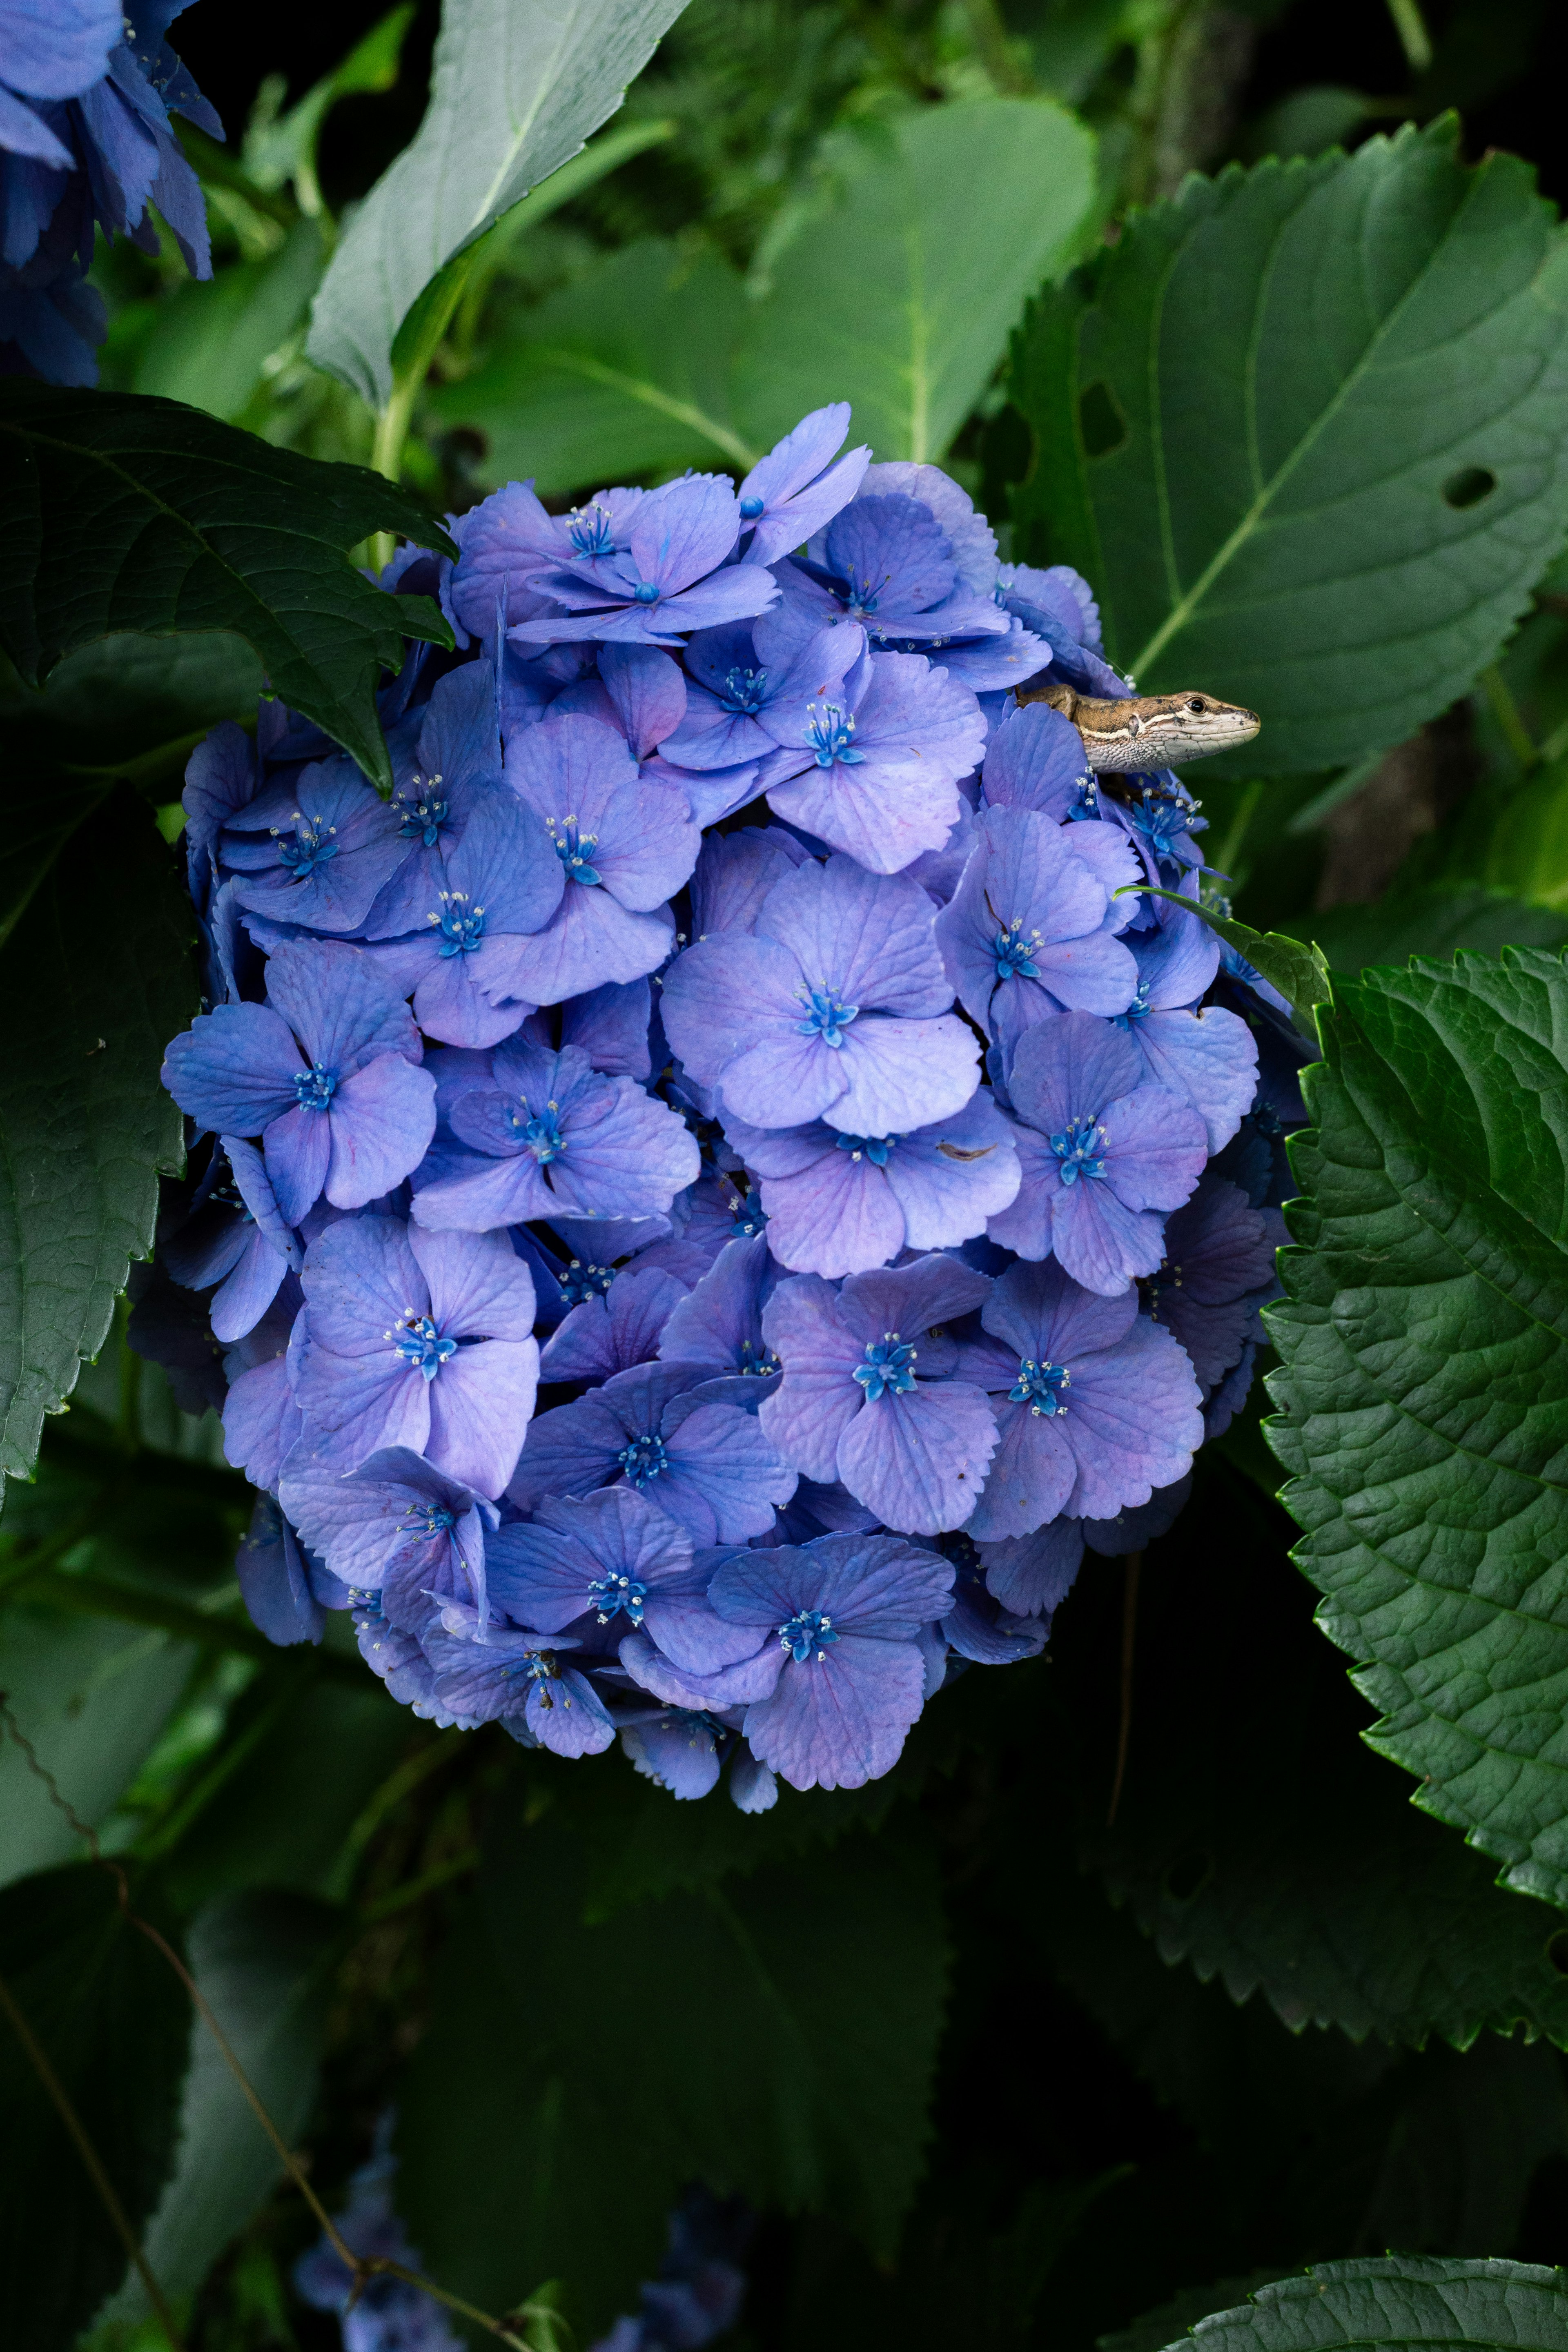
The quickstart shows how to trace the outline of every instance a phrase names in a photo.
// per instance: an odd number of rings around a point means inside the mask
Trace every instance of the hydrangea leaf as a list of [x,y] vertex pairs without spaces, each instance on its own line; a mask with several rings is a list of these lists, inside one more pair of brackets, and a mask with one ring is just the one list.
[[1145,895],[1172,899],[1199,916],[1258,974],[1287,998],[1302,1033],[1311,1036],[1310,1021],[1316,1007],[1330,998],[1330,973],[1320,948],[1279,932],[1263,933],[1232,917],[1220,915],[1212,908],[1173,892],[1141,885],[1131,886]]
[[[1342,766],[1401,740],[1466,690],[1508,635],[1568,525],[1568,449],[1559,426],[1568,386],[1568,250],[1523,162],[1500,154],[1467,170],[1452,118],[1339,152],[1189,180],[1178,197],[1129,220],[1120,242],[1068,289],[1041,297],[1014,344],[1013,399],[1034,430],[1034,462],[1012,498],[1016,552],[1077,563],[1099,594],[1110,657],[1147,692],[1199,687],[1258,710],[1272,772]],[[1256,773],[1254,755],[1231,753],[1215,773]]]
[[381,667],[400,666],[405,635],[450,645],[450,630],[430,600],[388,596],[346,562],[345,551],[374,530],[391,529],[450,552],[450,541],[405,492],[366,469],[312,461],[174,403],[137,395],[65,390],[13,379],[0,383],[0,521],[13,552],[0,596],[0,642],[25,679],[35,684],[71,650],[117,631],[167,635],[230,630],[247,640],[264,664],[273,690],[338,740],[386,792],[392,771],[372,698]]
[[836,142],[831,155],[842,181],[835,202],[807,216],[775,257],[736,371],[736,409],[747,439],[764,450],[806,411],[836,398],[852,403],[854,438],[870,441],[878,458],[938,461],[992,377],[1021,304],[1046,275],[1075,257],[1097,204],[1094,137],[1072,114],[1045,99],[970,99],[900,115],[874,136]]
[[[0,1978],[86,2131],[132,2231],[138,2234],[173,2167],[193,2016],[187,1996],[169,1964],[123,1916],[114,1879],[96,1864],[78,1864],[21,1881],[0,1895]],[[126,2266],[126,2253],[78,2152],[8,2017],[0,2012],[0,2104],[7,2123],[0,2140],[0,2341],[42,2352],[66,2352]]]
[[[268,1888],[222,1899],[200,1912],[187,1933],[187,1963],[247,2076],[289,2146],[296,2146],[308,2122],[316,2092],[322,2039],[343,1918],[335,1906]],[[204,2032],[195,2040],[182,2101],[178,2161],[143,2236],[143,2252],[164,2294],[177,2298],[195,2294],[212,2263],[282,2178],[282,2167],[213,2038]],[[132,2271],[100,2318],[127,2324],[142,2320],[151,2309],[142,2282]]]
[[251,719],[265,679],[260,663],[243,637],[216,631],[191,635],[147,636],[126,634],[97,638],[61,658],[39,689],[28,688],[7,666],[0,674],[0,716],[12,760],[34,772],[60,765],[135,774],[139,781],[166,772],[172,795],[178,793],[184,757],[207,729],[225,719]]
[[1369,1714],[1310,1622],[1310,1594],[1285,1555],[1290,1527],[1279,1508],[1218,1466],[1205,1470],[1192,1507],[1145,1557],[1139,1589],[1132,1744],[1114,1824],[1107,1827],[1105,1798],[1118,1707],[1120,1592],[1109,1582],[1075,1595],[1076,1674],[1053,1695],[1068,1718],[1060,1752],[1063,1773],[1079,1780],[1079,1853],[1173,1967],[1184,1962],[1241,2003],[1260,1995],[1293,2032],[1313,2023],[1396,2046],[1421,2047],[1435,2036],[1466,2049],[1483,2032],[1525,2032],[1568,2047],[1568,1935],[1556,1910],[1495,1885],[1493,1866],[1409,1801],[1409,1785],[1363,1746]]
[[1420,1778],[1415,1800],[1502,1864],[1504,1884],[1568,1904],[1568,1496],[1563,1471],[1568,1428],[1568,970],[1542,950],[1508,950],[1500,964],[1471,956],[1335,982],[1335,1004],[1321,1015],[1326,1062],[1304,1076],[1313,1129],[1292,1148],[1305,1199],[1289,1212],[1298,1247],[1280,1255],[1288,1299],[1268,1317],[1284,1366],[1269,1381],[1281,1414],[1266,1428],[1292,1478],[1282,1497],[1306,1534],[1294,1557],[1323,1594],[1320,1623],[1356,1660],[1355,1682],[1382,1716],[1371,1744]]
[[748,307],[740,275],[718,254],[685,255],[673,240],[644,239],[606,256],[554,295],[504,322],[481,369],[430,395],[429,407],[444,422],[478,429],[488,447],[477,471],[489,484],[531,476],[543,497],[681,468],[750,467],[757,455],[734,428],[727,373]]
[[591,1819],[612,1816],[627,1777],[606,1763],[581,1791],[549,1778],[560,1799],[529,1827],[521,1801],[498,1809],[479,1900],[457,1919],[437,1977],[431,2022],[398,2089],[402,2210],[434,2276],[489,2309],[504,2308],[542,2275],[566,2275],[584,2298],[590,2336],[635,2302],[637,2284],[658,2267],[668,2207],[692,2178],[789,2210],[828,2211],[889,2259],[920,2174],[947,1966],[934,1853],[913,1832],[852,1837],[800,1863],[770,1863],[744,1878],[628,1904],[594,1925],[584,1921]]
[[[77,1817],[99,1825],[119,1800],[152,1749],[185,1691],[195,1654],[187,1646],[110,1620],[71,1616],[25,1600],[8,1607],[0,1620],[7,1703]],[[0,1747],[0,1884],[65,1861],[80,1852],[78,1836],[14,1742]],[[71,1506],[58,1495],[41,1533],[58,1528]]]
[[263,259],[233,263],[205,281],[186,280],[159,310],[137,357],[132,383],[135,392],[183,401],[224,419],[239,420],[262,383],[264,362],[290,337],[300,323],[325,262],[325,244],[316,221],[298,221],[278,251]]
[[616,108],[685,0],[552,0],[520,10],[511,0],[447,0],[436,53],[431,101],[417,136],[383,176],[349,223],[313,305],[307,354],[380,408],[393,390],[395,341],[419,297],[447,263],[570,158]]
[[15,775],[4,793],[6,848],[0,865],[0,987],[26,1016],[7,1022],[0,1063],[0,1474],[27,1475],[37,1453],[43,1420],[72,1390],[80,1359],[101,1347],[131,1259],[151,1250],[160,1171],[174,1172],[183,1161],[182,1119],[157,1080],[165,1043],[198,1009],[192,958],[193,920],[174,861],[145,805],[129,789],[80,779],[39,790],[37,777]]
[[1247,2305],[1202,2318],[1187,2334],[1208,2352],[1333,2352],[1333,2347],[1388,2347],[1388,2352],[1444,2345],[1482,2347],[1490,2352],[1560,2352],[1568,2343],[1568,2277],[1560,2270],[1501,2260],[1465,2260],[1417,2255],[1391,2255],[1313,2264],[1301,2274],[1259,2288]]

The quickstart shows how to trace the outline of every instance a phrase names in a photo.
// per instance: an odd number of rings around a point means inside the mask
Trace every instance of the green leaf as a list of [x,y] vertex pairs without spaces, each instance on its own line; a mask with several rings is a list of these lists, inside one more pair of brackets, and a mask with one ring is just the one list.
[[277,120],[254,120],[247,129],[243,147],[243,171],[256,188],[272,194],[292,178],[306,209],[319,210],[320,199],[315,179],[315,154],[321,130],[330,110],[345,95],[384,93],[397,83],[404,38],[416,12],[415,0],[403,0],[364,35],[333,70],[316,83],[292,109]]
[[552,10],[518,10],[513,0],[447,0],[429,107],[416,138],[376,184],[346,228],[313,306],[307,355],[380,408],[393,393],[393,345],[417,298],[447,261],[574,154],[616,109],[685,0],[562,0]]
[[1024,299],[1075,253],[1096,204],[1094,136],[1073,116],[1046,99],[979,98],[901,113],[877,133],[834,146],[844,181],[837,201],[801,227],[772,264],[771,281],[737,366],[736,405],[747,439],[764,450],[805,413],[833,399],[852,402],[856,437],[870,440],[879,457],[938,461],[991,379]]
[[1098,2352],[1161,2352],[1184,2332],[1210,2314],[1237,2303],[1266,2285],[1279,2283],[1284,2266],[1277,2264],[1247,2273],[1218,2280],[1208,2286],[1184,2289],[1128,2326],[1097,2338]]
[[1498,1887],[1487,1861],[1408,1802],[1408,1786],[1363,1746],[1369,1714],[1310,1622],[1310,1594],[1285,1555],[1289,1525],[1275,1507],[1212,1471],[1204,1475],[1188,1512],[1145,1557],[1139,1583],[1131,1742],[1116,1821],[1108,1827],[1097,1727],[1116,1722],[1116,1650],[1108,1643],[1100,1675],[1079,1654],[1061,1698],[1069,1720],[1054,1775],[1070,1788],[1078,1769],[1079,1853],[1172,1966],[1184,1962],[1243,2003],[1260,1992],[1292,2032],[1314,2024],[1419,2049],[1436,2035],[1464,2050],[1484,2032],[1544,2036],[1568,2048],[1568,1937],[1555,1911]]
[[137,358],[133,391],[180,401],[231,422],[241,417],[261,383],[264,362],[289,340],[301,321],[326,257],[318,225],[308,219],[296,224],[278,252],[266,259],[228,265],[206,281],[187,280],[161,309]]
[[1303,1034],[1311,1036],[1310,1021],[1316,1007],[1330,999],[1330,975],[1325,959],[1318,948],[1279,932],[1261,933],[1244,922],[1177,893],[1142,885],[1124,887],[1150,896],[1171,899],[1200,917],[1260,976],[1285,996]]
[[1334,970],[1353,973],[1369,964],[1402,964],[1414,956],[1450,960],[1464,950],[1497,957],[1507,945],[1559,948],[1568,937],[1568,910],[1559,912],[1478,884],[1433,884],[1395,891],[1373,904],[1340,906],[1310,918],[1313,940]]
[[1516,791],[1500,799],[1479,863],[1486,882],[1540,906],[1568,913],[1568,756],[1538,767]]
[[1562,2352],[1568,2340],[1568,2279],[1561,2270],[1511,2262],[1394,2255],[1314,2264],[1303,2274],[1258,2289],[1249,2304],[1204,2318],[1188,2334],[1209,2352],[1331,2352],[1331,2347],[1390,2347],[1390,2352],[1444,2345],[1486,2347],[1486,2352]]
[[15,774],[0,797],[6,846],[0,863],[0,989],[26,1016],[7,1022],[0,1046],[0,1473],[26,1476],[37,1454],[44,1416],[56,1411],[75,1382],[79,1360],[101,1347],[131,1260],[151,1251],[160,1171],[177,1171],[184,1155],[181,1117],[157,1079],[166,1042],[198,1009],[190,950],[194,925],[174,860],[144,804],[127,788],[84,783],[40,794],[32,775]]
[[[283,1893],[261,1892],[220,1900],[199,1914],[188,1932],[187,1965],[251,2083],[288,2145],[297,2145],[310,2119],[316,2093],[334,1960],[339,1951],[343,1919],[335,1907]],[[182,2102],[178,2161],[146,2231],[142,2250],[163,2292],[172,2298],[194,2295],[212,2264],[282,2178],[282,2167],[210,2032],[197,2025]],[[151,2308],[141,2282],[132,2271],[101,2317],[135,2322]]]
[[547,300],[504,321],[481,370],[431,394],[426,405],[445,425],[469,425],[488,444],[479,478],[492,484],[531,476],[541,495],[552,496],[609,481],[720,466],[749,467],[757,455],[733,427],[728,380],[732,353],[746,319],[746,299],[738,274],[716,253],[687,254],[672,240],[646,239],[606,257]]
[[1293,1146],[1294,1167],[1307,1199],[1289,1213],[1299,1247],[1281,1254],[1288,1301],[1268,1316],[1283,1367],[1269,1381],[1281,1415],[1266,1429],[1292,1477],[1282,1498],[1306,1533],[1294,1556],[1323,1595],[1320,1623],[1357,1662],[1356,1684],[1382,1716],[1371,1743],[1419,1778],[1415,1800],[1504,1865],[1504,1884],[1568,1903],[1568,1766],[1560,1734],[1568,1685],[1568,971],[1542,950],[1509,950],[1499,965],[1471,956],[1336,982],[1335,1005],[1321,1016],[1325,1063],[1304,1080],[1315,1131]]
[[133,766],[139,774],[166,756],[174,777],[191,742],[224,719],[251,719],[265,681],[261,665],[244,637],[216,632],[174,637],[115,635],[96,639],[66,656],[51,670],[41,689],[25,687],[7,663],[0,673],[0,717],[13,757],[34,769],[67,765],[123,773]]
[[273,690],[336,740],[386,792],[392,774],[373,698],[380,667],[400,666],[405,635],[450,644],[450,630],[428,599],[395,598],[375,588],[348,563],[343,551],[375,530],[391,529],[452,552],[450,541],[405,493],[369,470],[303,458],[174,403],[124,394],[64,390],[11,379],[0,383],[0,522],[12,553],[0,599],[0,640],[24,678],[36,684],[66,653],[118,630],[156,635],[229,630],[248,640],[266,667]]
[[[1331,769],[1401,740],[1468,688],[1509,633],[1568,526],[1568,447],[1558,426],[1568,387],[1568,252],[1524,163],[1496,153],[1472,171],[1458,161],[1457,125],[1450,119],[1342,153],[1188,181],[1177,199],[1134,216],[1087,278],[1039,302],[1016,341],[1011,396],[1035,429],[1035,464],[1012,499],[1016,550],[1075,562],[1096,586],[1111,657],[1148,692],[1198,686],[1258,710],[1271,771]],[[1221,773],[1257,773],[1252,751],[1227,756]]]
[[[0,1614],[0,1649],[6,1701],[42,1765],[79,1818],[100,1825],[141,1768],[180,1700],[195,1654],[188,1647],[132,1626],[58,1614],[53,1611],[19,1602]],[[0,1885],[77,1856],[81,1848],[68,1820],[13,1741],[0,1735]]]
[[[134,2232],[139,2232],[171,2170],[192,2023],[188,1997],[167,1962],[121,1913],[112,1875],[84,1863],[23,1881],[0,1894],[0,1975],[76,2113]],[[6,2016],[0,2014],[0,2340],[30,2352],[65,2352],[126,2267],[127,2256],[73,2142]]]
[[[913,1832],[852,1838],[801,1864],[768,1864],[742,1880],[630,1904],[597,1925],[584,1922],[589,1861],[574,1808],[525,1828],[521,1804],[502,1801],[479,1898],[457,1919],[437,1978],[431,2022],[400,2088],[402,2209],[435,2276],[490,2309],[503,2308],[542,2275],[562,2275],[587,2308],[591,2334],[635,2301],[637,2283],[658,2268],[668,2207],[690,2178],[795,2211],[830,2210],[889,2259],[919,2176],[946,1969],[933,1853]],[[605,2229],[605,2184],[614,2182],[615,2226]]]

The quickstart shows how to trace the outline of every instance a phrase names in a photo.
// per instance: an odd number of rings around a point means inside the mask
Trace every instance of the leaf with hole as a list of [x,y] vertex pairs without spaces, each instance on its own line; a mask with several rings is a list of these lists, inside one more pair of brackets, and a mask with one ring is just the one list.
[[389,596],[356,572],[344,552],[371,532],[388,528],[451,552],[451,542],[404,490],[365,469],[304,458],[171,401],[38,385],[14,378],[0,382],[0,522],[12,551],[0,597],[0,642],[26,681],[37,684],[66,653],[118,631],[158,635],[229,630],[248,640],[265,667],[273,690],[336,740],[386,792],[392,769],[373,702],[381,668],[400,667],[405,635],[450,645],[450,629],[429,599]]
[[[1146,693],[1199,687],[1259,711],[1269,770],[1282,772],[1344,765],[1403,739],[1468,689],[1510,633],[1568,525],[1568,446],[1560,425],[1568,387],[1568,247],[1520,160],[1493,153],[1472,171],[1459,162],[1457,124],[1449,118],[1357,149],[1189,181],[1176,198],[1129,219],[1120,241],[1069,287],[1043,295],[1015,340],[1010,393],[1035,434],[1033,466],[1011,497],[1016,553],[1078,564],[1099,594],[1110,656]],[[1256,753],[1237,751],[1216,772],[1257,773]]]

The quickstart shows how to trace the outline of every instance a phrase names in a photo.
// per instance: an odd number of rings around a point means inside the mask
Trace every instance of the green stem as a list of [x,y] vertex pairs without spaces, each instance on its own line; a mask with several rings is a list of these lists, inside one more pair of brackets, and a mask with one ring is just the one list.
[[0,1577],[0,1598],[25,1585],[51,1568],[54,1562],[71,1550],[93,1530],[106,1497],[94,1496],[93,1501],[73,1515],[55,1533],[33,1545]]
[[1425,74],[1431,65],[1433,54],[1431,39],[1424,20],[1418,0],[1387,0],[1388,10],[1411,69],[1416,75]]
[[[412,417],[414,404],[423,383],[423,371],[395,381],[389,401],[377,415],[371,461],[374,469],[395,483],[401,479],[403,453]],[[395,549],[395,535],[387,531],[374,534],[368,543],[368,558],[371,567],[379,572],[391,560]]]
[[1255,779],[1245,787],[1229,827],[1214,862],[1217,871],[1227,875],[1231,873],[1243,847],[1254,814],[1264,791],[1264,780]]
[[1522,769],[1529,770],[1538,762],[1541,753],[1525,726],[1515,699],[1499,667],[1494,663],[1482,675],[1481,682],[1495,717],[1511,752]]
[[359,1858],[386,1816],[428,1777],[461,1751],[468,1737],[455,1727],[446,1729],[396,1768],[377,1789],[347,1833],[335,1864],[330,1891],[335,1899],[346,1899]]
[[470,1848],[441,1864],[433,1866],[415,1879],[360,1906],[360,1918],[366,1927],[375,1925],[422,1900],[426,1895],[473,1871],[481,1858],[478,1848]]

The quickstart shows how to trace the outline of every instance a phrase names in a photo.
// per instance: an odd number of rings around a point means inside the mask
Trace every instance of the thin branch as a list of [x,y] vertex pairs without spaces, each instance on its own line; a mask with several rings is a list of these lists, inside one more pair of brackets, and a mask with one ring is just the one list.
[[72,2141],[115,2231],[138,2274],[174,2352],[184,2352],[184,2347],[157,2279],[147,2262],[112,2183],[74,2106],[4,1978],[0,1976],[0,2003],[27,2058]]

